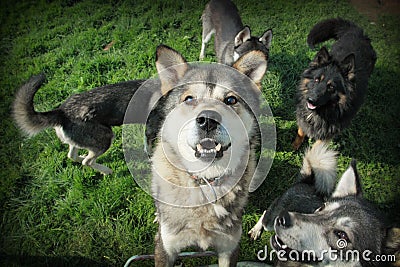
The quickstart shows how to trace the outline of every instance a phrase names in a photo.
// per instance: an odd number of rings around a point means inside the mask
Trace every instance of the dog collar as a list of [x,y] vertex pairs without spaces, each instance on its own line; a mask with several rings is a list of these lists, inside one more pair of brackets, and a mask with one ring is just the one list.
[[224,175],[217,177],[207,179],[207,178],[197,176],[192,174],[192,175],[189,176],[199,185],[206,185],[208,184],[212,186],[217,186],[221,185],[223,181],[226,176],[227,175]]

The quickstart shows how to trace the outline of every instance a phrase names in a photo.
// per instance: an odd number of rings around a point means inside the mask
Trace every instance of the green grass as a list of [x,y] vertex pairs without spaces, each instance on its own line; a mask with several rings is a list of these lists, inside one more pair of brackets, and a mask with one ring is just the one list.
[[[163,43],[177,49],[190,61],[198,60],[201,43],[201,14],[206,1],[102,1],[2,1],[0,55],[1,59],[0,78],[1,101],[0,106],[1,126],[0,215],[0,266],[120,266],[132,255],[153,253],[153,239],[155,232],[153,199],[136,185],[133,177],[140,179],[148,170],[148,162],[141,159],[136,162],[131,174],[124,160],[121,127],[113,128],[116,136],[111,149],[98,160],[114,169],[114,174],[106,177],[67,159],[67,147],[59,141],[53,130],[48,130],[28,139],[22,136],[10,119],[10,107],[15,90],[34,73],[45,72],[48,80],[35,97],[35,107],[41,111],[52,109],[64,101],[68,96],[97,86],[127,80],[152,77],[156,72],[154,61],[156,46]],[[340,16],[352,20],[365,29],[378,55],[376,67],[371,79],[365,103],[350,127],[332,145],[340,151],[339,172],[343,172],[352,157],[358,159],[366,197],[377,204],[395,222],[400,223],[400,117],[400,94],[398,88],[398,80],[400,73],[399,18],[394,16],[381,16],[373,24],[345,1],[255,1],[235,1],[245,24],[250,25],[254,34],[259,35],[270,27],[274,34],[268,71],[263,82],[263,92],[274,114],[277,128],[277,151],[272,167],[263,185],[251,195],[243,220],[244,233],[252,227],[263,210],[293,182],[301,164],[302,152],[292,152],[290,144],[296,129],[293,98],[300,75],[315,53],[306,46],[306,37],[310,28],[321,19]],[[257,252],[267,244],[270,233],[264,233],[260,241],[253,242],[244,234],[241,243],[241,260],[256,260]],[[138,142],[131,145],[133,150],[141,150],[142,131],[137,129]],[[216,61],[211,42],[207,50],[207,61]],[[216,261],[212,259],[187,262],[188,266]],[[111,41],[116,42],[108,52],[102,49]]]

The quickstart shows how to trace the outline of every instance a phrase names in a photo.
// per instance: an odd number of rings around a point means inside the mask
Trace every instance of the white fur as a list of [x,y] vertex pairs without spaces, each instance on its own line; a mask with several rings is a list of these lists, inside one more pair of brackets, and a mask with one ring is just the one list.
[[315,177],[315,186],[318,192],[324,193],[326,195],[330,195],[334,189],[336,181],[337,156],[338,152],[329,149],[327,144],[320,142],[316,142],[311,149],[307,151],[304,157],[303,164],[301,171],[302,175],[308,176],[314,173]]
[[266,210],[264,210],[263,214],[254,226],[248,233],[250,235],[253,240],[257,240],[260,236],[262,232],[263,228],[265,229],[263,230],[268,230],[264,228],[266,227],[263,227],[263,220],[265,216],[266,212]]

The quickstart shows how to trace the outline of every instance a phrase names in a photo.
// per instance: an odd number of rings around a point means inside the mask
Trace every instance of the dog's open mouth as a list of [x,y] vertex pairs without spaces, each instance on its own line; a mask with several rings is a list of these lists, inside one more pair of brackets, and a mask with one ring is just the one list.
[[223,156],[223,152],[229,148],[229,144],[228,146],[224,146],[220,143],[218,143],[215,139],[209,138],[204,138],[196,145],[195,152],[195,157],[198,158],[206,160],[211,160],[215,158],[220,158]]
[[293,250],[287,246],[276,234],[271,237],[271,244],[274,249],[278,251],[283,250],[287,252],[288,253]]
[[281,251],[285,252],[280,255],[287,260],[293,261],[304,262],[316,262],[321,261],[315,253],[305,253],[308,251],[298,251],[287,246],[278,236],[278,235],[274,234],[271,238],[271,245],[275,251]]
[[317,107],[318,106],[311,104],[313,103],[307,102],[307,108],[311,110],[315,110]]

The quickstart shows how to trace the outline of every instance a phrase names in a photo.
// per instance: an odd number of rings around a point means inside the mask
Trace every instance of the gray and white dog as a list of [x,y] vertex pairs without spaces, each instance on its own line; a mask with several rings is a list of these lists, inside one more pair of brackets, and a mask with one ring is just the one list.
[[317,142],[313,147],[306,152],[303,161],[303,165],[301,169],[298,181],[279,197],[274,200],[267,210],[266,209],[256,224],[248,233],[254,241],[259,237],[263,229],[269,231],[274,231],[274,226],[275,218],[279,216],[282,212],[287,211],[303,213],[312,213],[324,203],[330,196],[334,190],[336,178],[337,152],[329,150],[327,145],[321,142]]
[[[278,260],[276,265],[284,267],[293,266],[301,267],[310,266],[354,267],[363,266],[397,266],[400,262],[399,256],[400,244],[400,230],[389,223],[376,207],[363,198],[360,179],[356,167],[356,161],[352,160],[351,164],[334,188],[336,164],[336,152],[330,150],[321,142],[317,142],[311,150],[306,153],[301,174],[303,178],[305,173],[312,173],[313,178],[324,177],[329,178],[320,180],[325,182],[316,183],[314,188],[300,183],[296,184],[279,199],[275,200],[283,204],[274,203],[250,232],[253,238],[257,238],[263,228],[276,231],[271,238],[271,246],[277,252]],[[320,188],[325,188],[324,193],[318,197],[321,192]],[[270,228],[273,219],[273,229]],[[276,217],[277,212],[281,212]]]
[[159,227],[155,242],[155,265],[161,267],[172,266],[178,254],[182,249],[193,246],[203,249],[213,248],[218,252],[219,267],[236,266],[240,239],[242,232],[242,215],[248,196],[249,186],[257,165],[257,154],[260,150],[260,129],[256,118],[260,103],[260,84],[267,67],[266,56],[260,51],[252,51],[240,57],[232,67],[221,64],[188,63],[179,52],[165,46],[160,46],[157,50],[157,59],[156,64],[160,79],[162,96],[150,115],[145,134],[151,150],[152,173],[151,190],[155,200],[157,220]]
[[265,31],[261,37],[257,37],[251,36],[251,32],[248,26],[244,27],[235,4],[229,0],[211,0],[206,6],[201,18],[202,20],[202,45],[199,59],[204,60],[206,45],[209,41],[214,33],[215,37],[214,45],[218,62],[224,64],[231,65],[242,55],[252,50],[260,50],[268,57],[272,39],[272,30]]

